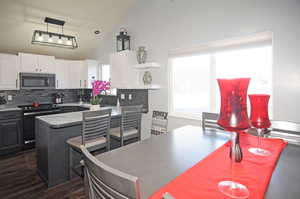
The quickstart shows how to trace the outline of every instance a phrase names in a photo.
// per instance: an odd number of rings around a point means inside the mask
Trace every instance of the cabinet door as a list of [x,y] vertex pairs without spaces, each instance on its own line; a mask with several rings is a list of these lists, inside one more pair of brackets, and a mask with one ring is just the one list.
[[39,71],[38,60],[38,56],[34,54],[19,53],[20,59],[20,63],[22,73],[23,72],[38,73]]
[[69,61],[69,66],[70,82],[70,88],[76,89],[81,88],[82,84],[81,73],[82,61]]
[[14,90],[19,89],[19,82],[18,78],[19,66],[19,60],[18,56],[14,55],[4,54],[0,54],[0,90]]
[[86,61],[88,65],[87,68],[88,66],[88,72],[87,87],[85,88],[92,88],[92,82],[96,80],[100,80],[101,76],[100,78],[100,66],[99,62],[98,62],[95,60],[86,60]]
[[21,133],[21,121],[20,119],[17,119],[13,120],[4,120],[0,121],[0,145],[1,149],[5,149],[12,148],[21,147],[22,145],[21,140],[22,142]]
[[82,61],[80,65],[81,65],[80,68],[80,78],[82,83],[81,84],[81,88],[88,88],[88,63],[86,61]]
[[55,58],[52,56],[38,55],[38,60],[39,72],[42,73],[50,73],[54,74],[55,72]]
[[56,88],[59,89],[66,89],[70,88],[70,78],[69,73],[70,75],[69,68],[69,61],[65,60],[56,60]]

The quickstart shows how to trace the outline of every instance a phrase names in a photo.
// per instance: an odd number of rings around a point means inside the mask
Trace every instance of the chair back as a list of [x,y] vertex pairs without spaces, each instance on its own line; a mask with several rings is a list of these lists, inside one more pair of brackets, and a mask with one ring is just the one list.
[[204,112],[202,114],[202,126],[203,130],[204,130],[208,128],[223,130],[223,128],[218,125],[217,122],[219,116],[220,115],[216,113]]
[[101,137],[106,136],[106,138],[109,142],[109,134],[111,115],[111,109],[103,109],[105,110],[93,111],[89,111],[83,112],[82,134],[82,142],[84,146],[87,141],[88,141],[96,139]]
[[94,199],[101,199],[105,198],[118,199],[141,199],[140,191],[139,178],[135,177],[113,168],[96,159],[84,146],[81,146],[83,157],[85,173],[87,180],[86,179],[87,186],[85,186],[88,190],[89,198]]
[[142,105],[137,105],[139,106],[122,106],[121,109],[122,116],[121,121],[121,131],[124,131],[129,129],[134,128],[138,129],[140,133],[141,123]]
[[268,137],[277,138],[281,138],[290,143],[300,145],[300,124],[298,123],[291,122],[285,121],[277,121],[273,120],[272,122],[271,120],[271,128],[270,126],[271,132],[268,134],[267,135]]
[[167,112],[159,111],[154,110],[152,116],[151,134],[155,135],[159,135],[165,133],[167,133],[168,121],[168,114]]

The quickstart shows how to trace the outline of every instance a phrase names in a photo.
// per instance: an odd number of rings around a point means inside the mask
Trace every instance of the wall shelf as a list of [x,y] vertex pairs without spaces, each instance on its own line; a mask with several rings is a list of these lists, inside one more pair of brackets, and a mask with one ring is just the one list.
[[153,62],[146,62],[148,63],[141,64],[137,64],[132,66],[132,68],[137,69],[143,70],[148,69],[160,68],[160,64]]

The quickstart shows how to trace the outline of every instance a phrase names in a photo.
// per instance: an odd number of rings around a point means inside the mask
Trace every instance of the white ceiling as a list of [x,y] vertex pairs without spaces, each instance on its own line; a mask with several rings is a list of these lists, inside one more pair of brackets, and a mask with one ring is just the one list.
[[[0,52],[11,53],[25,52],[41,54],[53,55],[60,58],[76,59],[97,58],[96,52],[107,35],[112,33],[112,32],[129,10],[136,0],[0,0]],[[67,21],[64,28],[64,34],[75,35],[77,38],[79,48],[74,50],[45,46],[31,45],[32,34],[34,30],[46,30],[46,26],[43,21],[46,16]],[[54,32],[60,31],[59,26],[49,26],[49,31]],[[102,32],[98,35],[94,35],[94,31],[98,29]]]

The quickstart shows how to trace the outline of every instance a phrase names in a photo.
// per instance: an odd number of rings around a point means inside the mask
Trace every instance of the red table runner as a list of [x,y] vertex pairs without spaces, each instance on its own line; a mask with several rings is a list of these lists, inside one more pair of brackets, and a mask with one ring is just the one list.
[[[229,152],[230,142],[228,142],[222,146],[191,168],[180,175],[149,197],[151,199],[161,199],[163,195],[167,192],[169,193],[177,199],[212,199],[231,198],[224,195],[218,190],[218,182],[226,180],[231,180],[231,170]],[[263,199],[274,169],[282,151],[287,143],[280,139],[262,138],[262,148],[269,150],[273,154],[270,156],[258,156],[248,152],[248,149],[252,147],[257,147],[257,137],[244,133],[240,133],[240,142],[243,152],[243,159],[241,163],[235,163],[234,168],[234,176],[233,180],[246,185],[249,190],[250,194],[248,198],[255,199]]]

